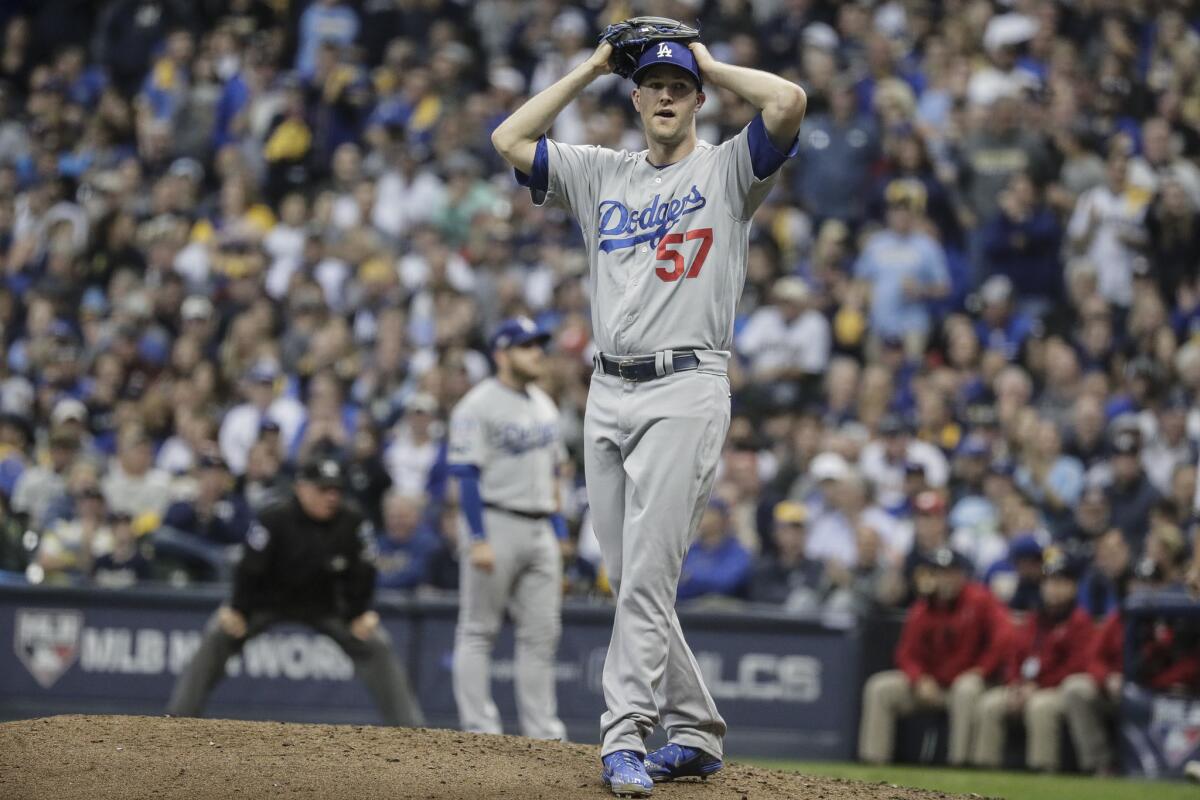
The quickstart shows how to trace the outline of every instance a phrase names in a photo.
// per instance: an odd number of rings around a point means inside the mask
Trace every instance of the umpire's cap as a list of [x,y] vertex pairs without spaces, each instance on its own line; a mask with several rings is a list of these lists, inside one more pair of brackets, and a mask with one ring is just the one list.
[[344,488],[344,471],[342,465],[335,458],[325,455],[311,457],[303,463],[298,474],[298,480],[313,483],[323,488]]
[[547,342],[551,337],[550,332],[542,328],[532,319],[523,316],[506,320],[496,329],[491,338],[491,349],[494,351],[527,344],[534,342]]
[[642,78],[646,71],[655,66],[663,64],[674,66],[683,70],[691,75],[696,82],[698,89],[702,89],[703,85],[698,65],[694,55],[686,43],[680,42],[665,41],[657,43],[653,43],[648,46],[639,58],[637,67],[630,77],[634,84],[640,84]]

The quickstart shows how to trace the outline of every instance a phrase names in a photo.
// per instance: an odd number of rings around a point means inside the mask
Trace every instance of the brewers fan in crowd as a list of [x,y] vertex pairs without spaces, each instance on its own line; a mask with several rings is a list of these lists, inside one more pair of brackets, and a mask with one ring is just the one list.
[[375,585],[374,530],[361,513],[344,502],[344,474],[338,459],[317,455],[301,466],[293,493],[284,500],[263,510],[247,535],[233,581],[232,597],[212,615],[193,660],[179,677],[169,702],[168,713],[180,716],[200,716],[208,695],[225,673],[226,661],[257,635],[282,622],[302,623],[332,638],[350,658],[377,703],[383,720],[390,725],[419,726],[424,720],[404,669],[391,648],[391,641],[371,603]]
[[560,509],[558,475],[566,456],[554,401],[535,383],[545,372],[545,346],[551,334],[526,317],[502,323],[490,339],[497,375],[480,382],[463,397],[451,414],[448,452],[449,472],[458,480],[460,504],[466,523],[461,557],[460,598],[453,667],[454,692],[462,727],[468,731],[501,734],[501,717],[491,695],[491,653],[506,613],[515,624],[515,691],[522,734],[535,738],[565,739],[565,728],[556,715],[555,658],[561,625],[562,557],[559,541],[568,534]]

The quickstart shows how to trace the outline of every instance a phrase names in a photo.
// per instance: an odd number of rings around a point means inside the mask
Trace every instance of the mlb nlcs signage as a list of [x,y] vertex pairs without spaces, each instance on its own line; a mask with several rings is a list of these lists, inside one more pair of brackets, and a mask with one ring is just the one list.
[[[198,647],[207,618],[223,597],[219,589],[184,594],[151,590],[123,591],[0,586],[0,718],[67,713],[162,713],[175,681]],[[860,682],[857,633],[779,616],[681,614],[700,667],[732,731],[727,744],[731,753],[828,758],[851,756]],[[240,656],[227,663],[227,678],[212,695],[207,711],[210,716],[324,722],[372,723],[380,721],[364,686],[354,678],[352,663],[332,641],[301,626],[280,626],[249,642]],[[383,598],[379,604],[380,614],[408,668],[431,725],[454,727],[458,721],[450,680],[456,611],[453,601]],[[567,605],[556,671],[560,713],[574,741],[597,741],[603,699],[600,679],[612,621],[611,607]],[[492,671],[496,700],[509,731],[515,731],[513,642],[510,629],[499,640]]]

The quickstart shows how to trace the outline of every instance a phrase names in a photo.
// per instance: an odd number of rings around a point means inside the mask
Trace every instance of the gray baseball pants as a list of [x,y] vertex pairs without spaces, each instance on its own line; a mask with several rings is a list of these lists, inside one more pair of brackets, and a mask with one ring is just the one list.
[[521,733],[532,738],[565,740],[567,731],[557,715],[555,660],[561,630],[562,552],[548,520],[531,520],[489,508],[485,512],[485,531],[495,555],[495,567],[489,574],[472,566],[464,553],[460,561],[460,603],[452,672],[454,692],[462,729],[472,732],[502,734],[501,719],[491,693],[491,654],[506,611],[515,625],[515,667],[514,686]]
[[594,528],[616,600],[615,620],[603,672],[603,688],[607,709],[602,718],[602,756],[624,749],[645,753],[644,740],[661,722],[671,741],[722,757],[726,727],[704,682],[697,663],[684,638],[674,606],[683,561],[707,504],[730,419],[730,388],[726,374],[695,369],[636,384],[598,371],[592,377],[584,423],[586,483]]
[[378,627],[367,640],[360,640],[351,633],[348,622],[336,617],[298,620],[270,611],[252,612],[247,618],[247,635],[241,639],[235,639],[220,628],[216,613],[207,624],[203,639],[192,660],[177,681],[168,704],[168,713],[176,716],[194,717],[202,714],[208,695],[223,676],[228,658],[240,652],[246,642],[277,624],[295,622],[309,626],[332,639],[353,661],[356,673],[366,684],[387,725],[417,727],[424,724],[424,717],[411,688],[406,672],[392,652],[390,636],[382,626]]

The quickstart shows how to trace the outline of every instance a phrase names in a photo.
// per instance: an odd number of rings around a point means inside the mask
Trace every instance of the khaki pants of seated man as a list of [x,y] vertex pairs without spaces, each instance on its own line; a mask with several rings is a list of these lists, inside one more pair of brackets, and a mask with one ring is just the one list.
[[[860,726],[859,759],[869,763],[885,763],[894,759],[895,729],[897,719],[919,710],[914,689],[906,674],[898,669],[875,674],[868,680],[864,689],[862,720]],[[975,706],[985,687],[984,680],[973,673],[957,678],[946,693],[943,708],[947,709],[949,720],[948,762],[953,765],[964,764],[969,756]]]
[[[1034,690],[1023,709],[1014,713],[1022,715],[1026,730],[1026,766],[1033,770],[1056,771],[1060,770],[1060,726],[1064,713],[1064,698],[1060,688]],[[1002,767],[1007,723],[1011,713],[1008,706],[1008,691],[1004,686],[985,691],[977,704],[975,722],[975,743],[972,760],[976,766],[994,768]]]
[[1067,677],[1062,685],[1063,698],[1066,718],[1080,768],[1088,772],[1111,768],[1113,764],[1113,753],[1106,722],[1113,715],[1116,706],[1104,689],[1098,685],[1091,675],[1082,673]]

